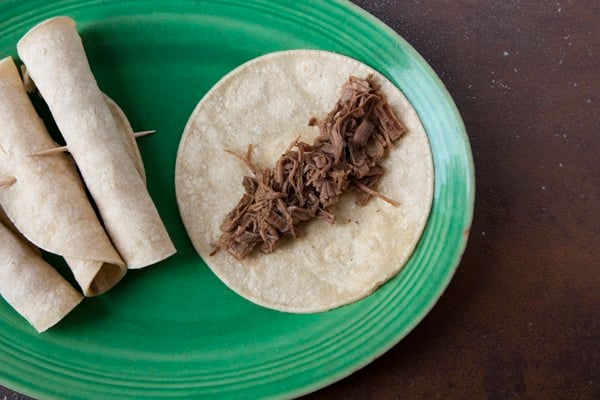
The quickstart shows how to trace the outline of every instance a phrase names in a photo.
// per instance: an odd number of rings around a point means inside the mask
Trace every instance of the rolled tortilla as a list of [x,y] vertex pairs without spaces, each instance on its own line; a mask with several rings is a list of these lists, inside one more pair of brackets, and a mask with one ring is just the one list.
[[115,122],[90,69],[81,40],[76,30],[74,21],[66,17],[57,17],[45,21],[33,28],[19,41],[17,48],[20,56],[26,65],[30,76],[47,103],[94,200],[110,237],[129,268],[141,268],[158,262],[175,253],[175,249],[161,220],[157,210],[135,165],[135,161],[124,138],[119,133]]
[[77,291],[23,241],[1,223],[0,225],[0,283],[0,295],[40,333],[50,328],[62,319],[84,299]]
[[64,154],[36,157],[29,157],[30,153],[53,147],[55,145],[30,101],[14,63],[10,57],[0,61],[0,144],[0,175],[17,177],[17,183],[0,190],[0,203],[15,226],[26,238],[38,247],[64,257],[86,296],[101,294],[116,284],[126,273],[125,264],[111,243],[88,200],[80,178],[68,156]]
[[[141,155],[134,136],[134,132],[128,119],[123,111],[114,100],[105,94],[103,94],[104,99],[115,121],[118,130],[124,140],[124,143],[128,152],[135,162],[136,168],[144,181],[146,181],[145,172]],[[21,71],[23,79],[23,83],[27,93],[38,93],[37,88],[31,79],[24,63],[21,67]]]

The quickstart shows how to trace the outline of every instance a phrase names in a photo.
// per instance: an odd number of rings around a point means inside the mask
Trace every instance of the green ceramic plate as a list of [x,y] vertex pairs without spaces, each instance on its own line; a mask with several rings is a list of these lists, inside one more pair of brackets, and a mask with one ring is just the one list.
[[[474,201],[474,172],[468,140],[456,107],[437,76],[411,46],[376,19],[346,1],[231,0],[127,1],[67,0],[53,2],[11,0],[0,2],[0,55],[16,55],[15,42],[40,19],[67,14],[76,20],[100,87],[121,105],[136,129],[157,129],[159,133],[139,141],[147,170],[149,189],[180,252],[169,260],[146,270],[131,272],[121,284],[104,296],[87,300],[49,333],[38,335],[0,298],[0,384],[38,398],[70,398],[93,399],[126,398],[210,397],[227,398],[292,397],[328,385],[372,361],[404,337],[427,314],[451,279],[466,242]],[[309,315],[286,314],[261,308],[236,295],[217,279],[194,252],[179,217],[175,198],[173,173],[178,143],[188,116],[204,93],[222,76],[241,63],[267,52],[295,48],[317,48],[339,52],[369,63],[397,84],[416,108],[430,137],[435,167],[435,195],[430,219],[418,249],[400,274],[368,298],[331,312]]]

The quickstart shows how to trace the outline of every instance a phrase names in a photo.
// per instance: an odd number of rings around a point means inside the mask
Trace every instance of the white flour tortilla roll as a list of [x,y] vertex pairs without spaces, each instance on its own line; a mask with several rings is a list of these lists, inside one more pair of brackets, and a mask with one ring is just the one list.
[[80,303],[83,297],[49,265],[25,242],[19,238],[5,226],[0,224],[0,282],[0,295],[40,333],[48,329],[64,318],[72,309]]
[[97,206],[110,237],[129,268],[141,268],[158,262],[175,253],[175,249],[161,220],[157,210],[135,165],[135,161],[124,138],[119,133],[115,122],[90,69],[81,40],[76,30],[74,21],[66,17],[57,17],[45,21],[33,28],[19,41],[17,48],[20,56],[26,65],[29,74],[47,103],[92,196]]
[[111,243],[88,200],[81,181],[72,163],[64,153],[49,156],[29,157],[30,153],[56,146],[29,100],[14,62],[10,57],[0,61],[0,144],[0,175],[17,177],[17,183],[0,190],[0,203],[13,224],[25,237],[39,248],[65,257],[85,295],[90,296],[102,293],[114,286],[126,273],[125,264]]

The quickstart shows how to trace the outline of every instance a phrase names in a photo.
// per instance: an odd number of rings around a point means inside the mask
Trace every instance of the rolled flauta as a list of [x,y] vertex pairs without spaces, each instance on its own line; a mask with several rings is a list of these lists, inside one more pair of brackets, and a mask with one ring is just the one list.
[[13,232],[0,223],[0,286],[0,295],[39,332],[43,332],[54,325],[62,319],[81,302],[83,296],[78,292],[34,251],[30,246]]
[[19,231],[36,246],[49,252],[64,256],[84,294],[90,296],[102,293],[116,284],[126,273],[125,264],[111,243],[88,199],[81,180],[73,164],[65,153],[46,157],[29,157],[30,153],[55,146],[44,125],[32,105],[13,61],[10,57],[0,61],[0,147],[0,175],[16,177],[17,183],[0,190],[0,203],[9,218]]
[[81,40],[76,30],[74,21],[66,17],[57,17],[43,22],[30,30],[18,43],[17,48],[21,58],[27,66],[28,73],[47,103],[92,196],[111,239],[129,268],[141,268],[158,262],[175,253],[175,249],[161,220],[157,210],[136,167],[130,148],[118,131],[117,126],[90,69]]
[[[129,155],[133,158],[137,169],[145,183],[146,179],[144,167],[140,152],[135,139],[135,133],[128,119],[123,111],[114,100],[113,100],[105,94],[102,95],[115,121],[118,130],[121,135]],[[23,82],[27,93],[39,93],[34,83],[31,79],[24,63],[21,67]]]
[[[84,282],[91,281],[89,285],[84,284],[85,288],[83,293],[87,296],[93,296],[103,293],[113,287],[122,277],[126,268],[120,266],[119,270],[113,270],[111,274],[106,273],[94,274],[95,271],[102,267],[102,263],[78,259],[65,259],[73,271],[80,271],[78,275],[87,273],[87,280],[84,276]],[[145,171],[139,150],[136,143],[133,130],[126,116],[119,106],[108,96],[103,95],[106,103],[114,119],[121,137],[125,139],[126,146],[135,163],[136,169],[145,183]],[[93,277],[93,280],[89,280]]]

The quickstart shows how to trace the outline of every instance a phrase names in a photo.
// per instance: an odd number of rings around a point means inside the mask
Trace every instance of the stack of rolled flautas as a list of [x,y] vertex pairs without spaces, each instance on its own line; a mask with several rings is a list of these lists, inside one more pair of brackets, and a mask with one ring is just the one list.
[[[0,204],[9,220],[21,237],[5,226],[0,227],[0,245],[3,249],[0,259],[0,294],[39,331],[47,329],[69,312],[80,300],[79,294],[36,254],[32,248],[24,244],[24,238],[41,249],[64,257],[84,295],[91,296],[103,293],[115,285],[125,274],[127,269],[141,268],[157,263],[176,252],[146,187],[143,165],[129,122],[118,106],[101,92],[90,69],[81,40],[71,19],[59,17],[43,22],[32,29],[19,41],[17,49],[30,77],[46,102],[66,142],[73,160],[63,153],[41,156],[30,155],[56,146],[31,103],[15,64],[10,57],[0,61],[0,177],[14,177],[15,183],[0,189]],[[97,215],[85,192],[86,186],[98,211]]]

